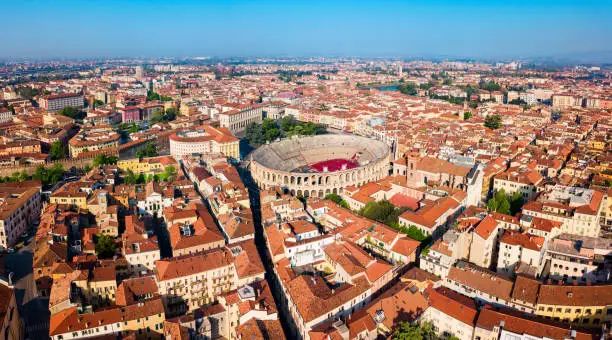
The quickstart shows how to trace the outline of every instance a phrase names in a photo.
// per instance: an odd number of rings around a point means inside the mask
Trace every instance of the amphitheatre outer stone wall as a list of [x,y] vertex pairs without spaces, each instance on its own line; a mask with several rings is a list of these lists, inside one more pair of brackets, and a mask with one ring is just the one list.
[[[262,146],[250,155],[250,168],[252,176],[257,184],[264,189],[274,186],[281,186],[287,188],[292,194],[313,197],[322,197],[330,193],[341,194],[347,186],[360,186],[368,182],[378,180],[389,175],[391,151],[385,143],[364,137],[352,135],[334,135],[330,134],[307,137],[295,137],[266,145]],[[322,161],[333,159],[352,159],[353,155],[359,159],[360,165],[355,168],[330,172],[301,172],[294,169]]]

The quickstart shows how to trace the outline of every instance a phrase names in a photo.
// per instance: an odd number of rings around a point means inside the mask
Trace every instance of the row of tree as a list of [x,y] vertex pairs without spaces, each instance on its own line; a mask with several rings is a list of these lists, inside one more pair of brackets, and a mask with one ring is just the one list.
[[43,165],[39,165],[35,170],[34,174],[30,175],[28,173],[25,169],[20,172],[15,172],[10,176],[6,176],[0,177],[0,183],[6,183],[21,182],[31,180],[40,180],[43,185],[53,185],[60,181],[63,178],[65,171],[61,163],[54,163],[51,167],[47,167]]
[[123,177],[124,183],[132,185],[140,184],[144,184],[152,181],[156,182],[165,181],[173,181],[176,177],[176,168],[170,165],[165,168],[163,173],[153,175],[135,174],[129,169]]
[[298,122],[295,118],[289,116],[283,118],[278,122],[269,118],[264,119],[261,124],[253,123],[246,127],[245,136],[251,145],[258,146],[274,140],[278,138],[289,137],[296,135],[317,135],[327,133],[326,128],[320,124]]
[[147,93],[147,100],[150,101],[170,101],[174,100],[170,97],[168,96],[161,95],[151,90],[150,89]]
[[108,155],[103,153],[96,156],[93,161],[93,167],[97,168],[104,165],[113,165],[117,164],[118,158],[117,156],[113,155]]

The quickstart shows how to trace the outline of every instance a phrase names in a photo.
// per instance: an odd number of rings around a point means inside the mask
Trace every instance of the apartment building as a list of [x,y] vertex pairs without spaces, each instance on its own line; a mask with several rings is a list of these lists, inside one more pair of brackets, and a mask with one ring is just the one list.
[[609,285],[566,285],[542,284],[539,289],[535,314],[556,321],[570,322],[577,326],[588,328],[601,328],[604,322],[609,322],[612,315],[612,293]]
[[80,313],[77,307],[73,307],[51,315],[49,335],[53,340],[62,340],[90,338],[104,336],[126,336],[132,334],[138,339],[161,339],[163,334],[163,324],[165,320],[164,307],[161,298],[155,298],[127,306],[115,307],[89,313]]
[[122,253],[129,265],[131,273],[136,273],[144,271],[153,271],[155,268],[155,261],[159,260],[161,256],[158,241],[156,235],[150,235],[145,228],[143,222],[137,220],[135,216],[125,216],[125,232],[121,235],[122,243]]
[[67,205],[78,208],[87,209],[87,203],[88,193],[82,189],[83,183],[81,182],[70,182],[65,184],[56,191],[50,196],[50,203],[55,204]]
[[461,340],[471,340],[474,330],[478,310],[474,300],[465,296],[456,293],[444,287],[435,289],[429,288],[425,290],[424,295],[430,304],[424,311],[420,318],[420,322],[430,322],[433,326],[440,336],[454,336]]
[[7,108],[0,108],[0,123],[3,123],[12,122],[13,118],[13,115],[11,111]]
[[57,113],[62,109],[66,107],[73,107],[79,109],[84,108],[84,96],[79,93],[63,93],[61,94],[54,94],[45,96],[42,98],[41,105],[46,111],[53,113]]
[[574,235],[568,234],[561,234],[550,241],[546,254],[546,261],[548,261],[548,277],[569,282],[575,282],[586,283],[587,281],[594,282],[606,282],[610,280],[612,269],[612,262],[609,260],[612,255],[612,244],[608,239]]
[[42,208],[41,204],[40,187],[36,187],[22,186],[17,183],[0,184],[0,248],[4,249],[11,248],[15,245],[20,237],[28,230],[30,226],[38,217]]
[[448,275],[443,283],[446,287],[483,303],[489,303],[500,306],[511,305],[511,294],[513,286],[513,282],[495,273],[488,270],[460,260],[456,265],[451,268]]
[[519,340],[536,340],[559,339],[584,340],[592,340],[594,336],[581,330],[576,330],[563,324],[552,322],[543,318],[535,318],[531,315],[507,309],[497,309],[488,307],[482,309],[477,318],[473,336],[474,339],[489,340],[508,339]]
[[581,107],[584,100],[582,96],[568,93],[563,93],[559,94],[554,94],[552,97],[552,104],[553,108],[562,108]]
[[231,110],[219,113],[218,116],[220,127],[228,129],[234,135],[244,132],[249,124],[254,123],[260,123],[263,118],[263,105],[245,105]]
[[584,188],[556,185],[546,189],[546,191],[540,194],[537,199],[524,205],[522,211],[524,215],[541,218],[553,221],[562,222],[561,232],[575,235],[595,237],[599,236],[600,232],[600,218],[603,207],[603,195],[601,192]]
[[181,256],[200,252],[216,248],[222,248],[225,244],[225,239],[218,229],[211,215],[207,211],[203,211],[195,222],[187,221],[174,223],[168,227],[173,256]]
[[524,266],[523,270],[531,268],[530,272],[538,275],[541,271],[543,264],[543,260],[545,249],[545,239],[542,237],[534,236],[527,233],[522,233],[518,231],[510,230],[506,230],[499,239],[499,249],[497,261],[497,273],[513,274],[519,266]]
[[215,302],[221,294],[237,288],[238,277],[231,250],[224,247],[194,254],[160,260],[156,262],[156,276],[160,293],[163,297],[168,315],[179,315],[189,311],[193,311],[201,306]]
[[68,143],[71,157],[76,157],[85,152],[91,152],[101,150],[106,150],[116,148],[118,148],[120,143],[120,135],[113,131],[101,131],[93,128],[91,129],[86,129],[82,130],[76,135],[70,139]]
[[543,178],[539,172],[535,170],[512,168],[495,176],[493,183],[493,188],[494,192],[503,190],[507,195],[512,195],[516,192],[520,193],[524,200],[530,199],[537,191],[543,180]]
[[470,245],[469,261],[480,267],[489,268],[496,257],[496,247],[500,232],[500,227],[498,222],[494,218],[487,214],[476,226],[472,234],[472,241]]
[[269,226],[266,230],[266,239],[273,256],[280,252],[295,266],[300,266],[314,263],[324,258],[324,248],[334,242],[335,237],[330,234],[325,235],[320,233],[316,225],[305,220],[297,220],[281,224]]
[[434,201],[427,202],[414,212],[408,210],[399,216],[399,225],[406,227],[415,226],[421,230],[426,235],[431,235],[435,237],[441,234],[449,220],[453,216],[460,210],[461,206],[455,197],[445,197]]

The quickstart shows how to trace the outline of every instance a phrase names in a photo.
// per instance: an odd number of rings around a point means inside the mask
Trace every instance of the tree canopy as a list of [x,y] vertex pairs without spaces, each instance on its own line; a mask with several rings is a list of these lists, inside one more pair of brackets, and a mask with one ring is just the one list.
[[61,115],[74,119],[81,119],[85,117],[85,113],[81,110],[77,108],[71,107],[63,107],[57,114]]
[[146,143],[144,148],[141,149],[136,152],[136,156],[140,159],[147,157],[154,157],[158,155],[157,150],[157,146],[156,142],[152,141]]
[[66,147],[60,140],[53,142],[50,147],[50,158],[53,160],[57,160],[62,159],[66,156],[67,152],[67,148]]
[[501,90],[501,86],[495,82],[494,81],[490,81],[488,82],[484,82],[480,83],[480,88],[484,90],[492,92],[493,91],[497,91]]
[[174,108],[169,108],[164,111],[165,110],[160,110],[154,113],[153,114],[150,120],[151,125],[158,123],[167,123],[167,122],[175,120],[177,116],[177,110]]
[[103,153],[96,156],[93,161],[93,167],[97,167],[105,165],[113,165],[117,163],[118,159],[118,157],[114,155],[107,155]]
[[63,177],[65,172],[63,167],[61,163],[55,163],[49,168],[47,168],[43,165],[39,165],[32,176],[32,179],[36,180],[40,180],[44,185],[53,185],[60,181]]
[[360,209],[358,213],[363,216],[376,221],[380,222],[397,229],[399,228],[398,220],[400,215],[408,209],[404,208],[400,208],[396,207],[387,200],[383,200],[379,201],[372,201],[367,203],[364,207]]
[[415,83],[411,82],[409,82],[402,85],[402,84],[398,86],[398,89],[401,93],[406,94],[412,96],[416,95],[418,93],[416,87]]
[[397,327],[393,335],[393,340],[437,340],[438,338],[435,331],[433,327],[430,323],[424,322],[420,324],[412,324],[409,322],[400,322]]
[[516,192],[511,196],[505,193],[506,192],[502,189],[497,191],[492,198],[488,200],[487,204],[487,208],[492,211],[498,212],[502,214],[509,215],[514,215],[519,212],[521,208],[524,203],[524,199],[519,191]]
[[99,258],[103,259],[108,258],[112,258],[116,253],[116,245],[112,237],[107,235],[101,234],[97,236],[97,241],[95,247],[96,253]]
[[261,124],[252,123],[248,126],[245,132],[245,136],[251,145],[258,146],[282,137],[290,137],[294,135],[312,135],[325,134],[326,130],[324,126],[319,124],[298,122],[295,118],[288,116],[283,118],[278,122],[269,118],[264,119]]
[[502,126],[502,120],[500,116],[496,114],[494,115],[490,115],[486,117],[484,122],[484,126],[493,130],[498,129]]
[[151,90],[150,89],[147,93],[147,100],[150,101],[156,101],[154,100],[163,101],[170,101],[174,100],[170,97],[161,95]]
[[348,203],[344,200],[343,201],[342,197],[335,193],[330,193],[325,196],[325,199],[331,200],[332,201],[344,208],[348,209],[350,208]]

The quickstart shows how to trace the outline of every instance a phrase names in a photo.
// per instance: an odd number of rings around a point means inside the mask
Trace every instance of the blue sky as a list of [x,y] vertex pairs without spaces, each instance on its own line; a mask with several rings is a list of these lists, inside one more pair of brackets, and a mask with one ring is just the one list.
[[612,4],[611,0],[541,1],[460,1],[384,1],[296,1],[292,0],[278,1],[143,1],[2,0],[2,25],[4,29],[0,37],[0,57],[16,57],[169,56],[275,56],[280,55],[303,56],[398,56],[517,57],[552,56],[612,51]]

